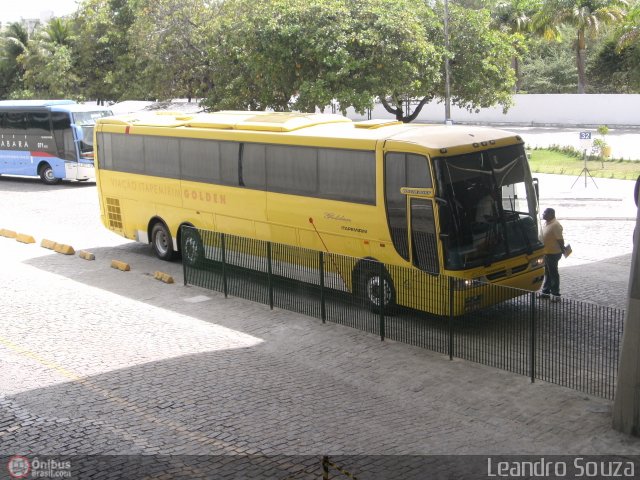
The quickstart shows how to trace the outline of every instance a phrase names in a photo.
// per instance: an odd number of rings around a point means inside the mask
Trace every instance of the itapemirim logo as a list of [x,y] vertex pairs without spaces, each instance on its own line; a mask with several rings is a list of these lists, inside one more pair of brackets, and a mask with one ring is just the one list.
[[11,478],[20,479],[26,478],[31,470],[31,466],[28,458],[18,455],[13,455],[9,460],[7,465],[7,469],[9,474]]

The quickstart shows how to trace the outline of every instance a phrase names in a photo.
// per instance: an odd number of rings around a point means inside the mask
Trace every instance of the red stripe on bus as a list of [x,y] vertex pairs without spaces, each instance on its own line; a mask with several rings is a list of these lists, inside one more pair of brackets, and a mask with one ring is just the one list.
[[38,151],[31,151],[30,154],[31,156],[36,157],[53,157],[55,156],[49,153]]

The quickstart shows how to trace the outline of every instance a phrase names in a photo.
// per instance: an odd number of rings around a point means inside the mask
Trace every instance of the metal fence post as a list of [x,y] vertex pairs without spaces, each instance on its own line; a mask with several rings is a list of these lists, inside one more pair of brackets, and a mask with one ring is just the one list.
[[323,472],[322,479],[325,480],[329,480],[329,457],[327,456],[323,456],[322,461],[322,468]]
[[323,323],[326,323],[326,313],[325,294],[324,271],[324,256],[322,251],[319,251],[319,264],[320,282],[320,286],[321,318]]
[[535,372],[536,354],[536,322],[535,320],[536,316],[535,303],[536,299],[535,292],[531,292],[530,295],[530,347],[530,374],[531,382],[534,383],[536,371]]
[[449,359],[453,361],[453,351],[454,347],[453,338],[454,330],[453,326],[454,322],[454,277],[448,277],[449,281],[449,299],[449,330],[448,341]]
[[221,245],[222,263],[223,285],[223,290],[225,298],[228,298],[227,270],[226,267],[226,255],[225,234],[221,232]]
[[384,310],[385,296],[385,285],[384,264],[381,262],[379,262],[379,278],[380,282],[379,289],[379,309],[380,331],[381,341],[384,341],[385,337],[385,314]]
[[272,251],[271,242],[267,242],[267,249],[268,271],[268,279],[269,301],[269,305],[271,310],[273,310],[274,304],[273,278],[272,273]]
[[[183,272],[183,280],[184,286],[187,286],[187,267],[183,256],[182,260]],[[181,252],[184,252],[184,235],[182,234],[181,237],[181,242],[180,249],[181,247]],[[184,233],[185,229],[190,227],[181,226],[181,233],[182,233]]]

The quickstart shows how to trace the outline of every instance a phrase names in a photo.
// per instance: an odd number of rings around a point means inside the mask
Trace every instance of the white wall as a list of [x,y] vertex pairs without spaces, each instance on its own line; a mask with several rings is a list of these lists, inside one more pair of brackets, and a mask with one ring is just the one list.
[[[454,123],[471,123],[537,125],[565,125],[584,126],[588,125],[629,126],[640,126],[640,94],[629,95],[615,94],[530,94],[530,95],[514,95],[514,104],[505,115],[500,107],[483,109],[477,113],[470,113],[465,110],[451,106],[451,118]],[[444,123],[444,104],[432,102],[426,105],[416,121],[432,123]],[[394,118],[381,105],[377,105],[371,113],[371,118]],[[347,115],[354,120],[364,120],[369,116],[357,114],[353,109],[349,109]]]

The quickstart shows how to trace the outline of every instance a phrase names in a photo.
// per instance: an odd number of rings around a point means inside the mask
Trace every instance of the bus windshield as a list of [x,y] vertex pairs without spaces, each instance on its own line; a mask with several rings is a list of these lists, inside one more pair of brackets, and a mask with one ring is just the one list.
[[93,139],[94,127],[96,120],[103,117],[112,116],[111,112],[107,110],[101,111],[73,112],[73,123],[81,129],[82,135],[79,142],[80,155],[83,157],[89,157],[93,156]]
[[437,197],[446,268],[453,270],[459,270],[490,265],[497,261],[523,254],[530,254],[541,246],[538,236],[537,202],[525,152],[522,144],[457,156],[434,158],[435,173],[438,179]]

